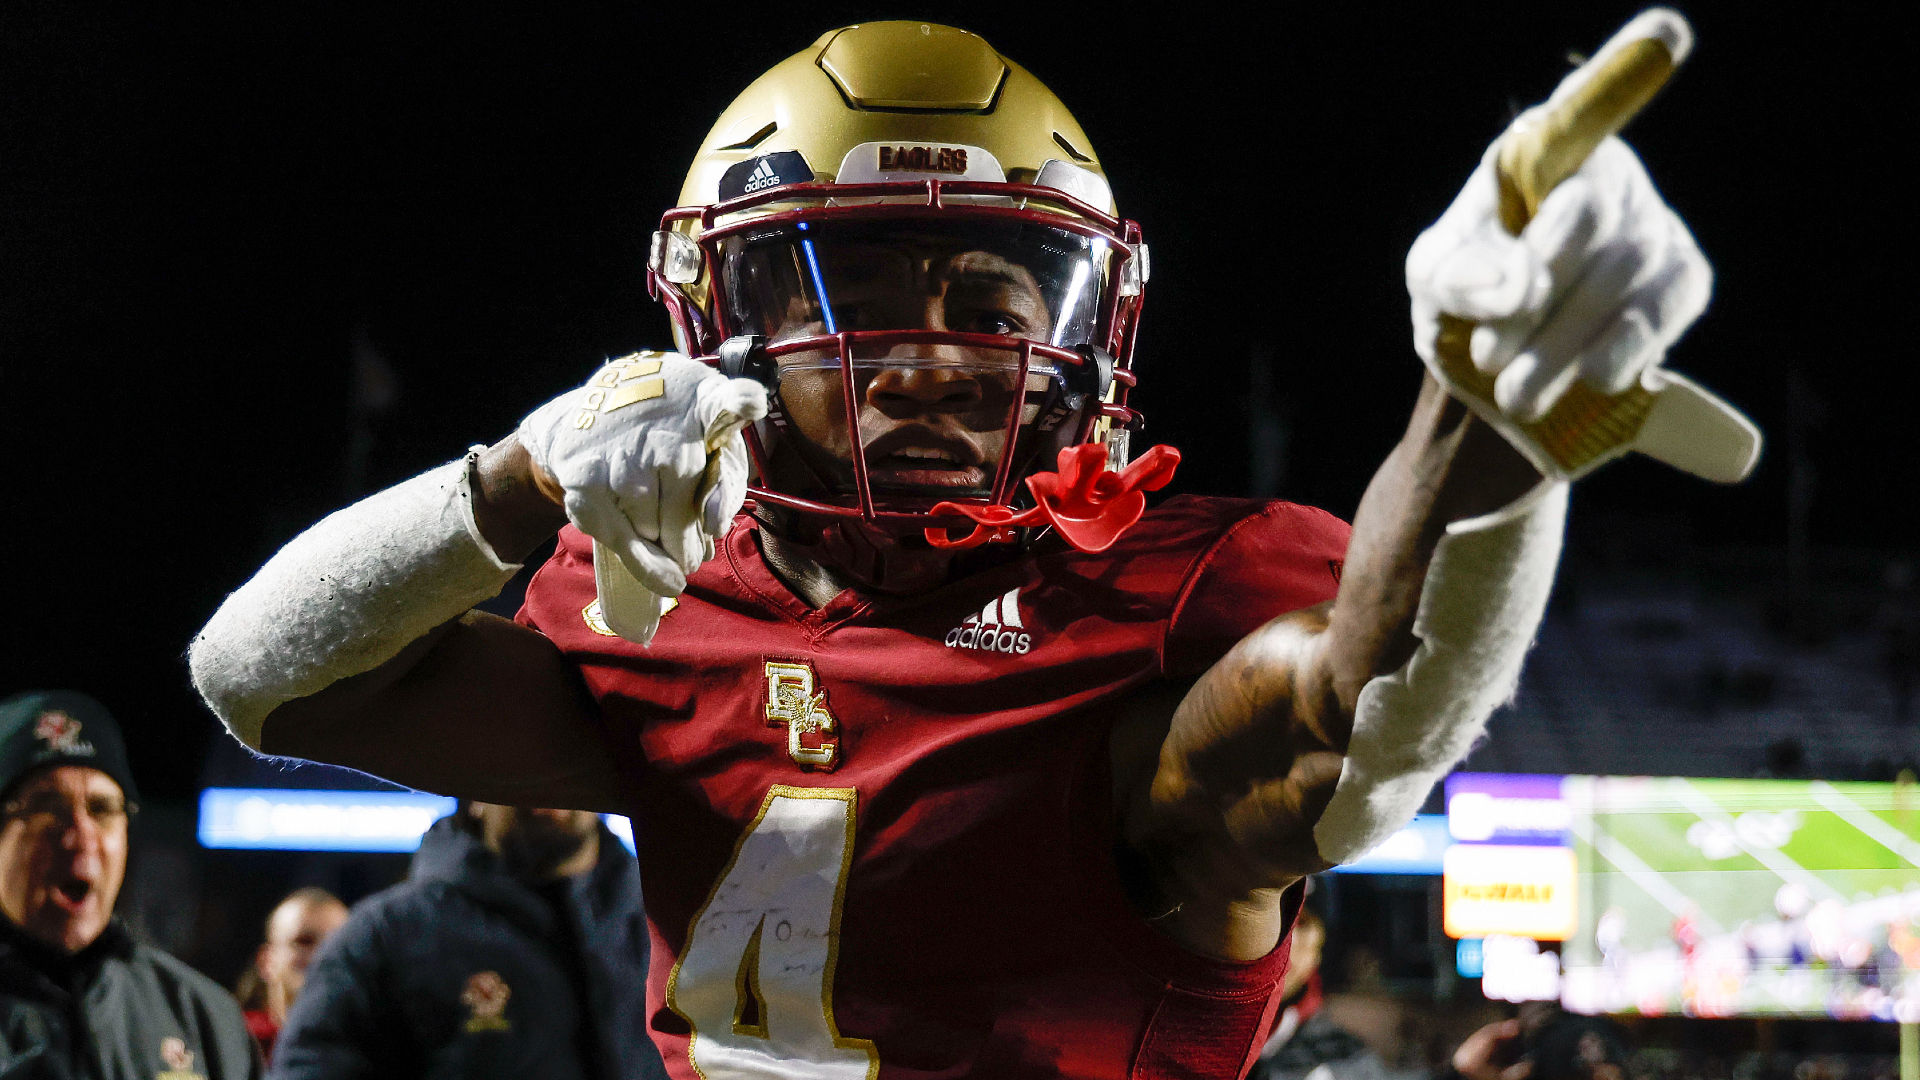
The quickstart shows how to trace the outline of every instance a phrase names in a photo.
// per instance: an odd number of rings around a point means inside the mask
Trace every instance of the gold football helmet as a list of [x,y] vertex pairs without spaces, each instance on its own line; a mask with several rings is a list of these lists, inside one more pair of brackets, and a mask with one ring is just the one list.
[[[697,153],[677,207],[665,213],[650,252],[650,284],[669,311],[681,351],[768,386],[772,409],[748,434],[756,475],[751,498],[813,518],[860,524],[897,536],[969,523],[955,509],[1011,511],[1022,481],[1070,447],[1103,442],[1110,469],[1127,464],[1127,436],[1139,423],[1126,398],[1149,258],[1136,223],[1119,219],[1099,160],[1081,127],[1051,90],[973,33],[932,23],[886,21],[835,29],[757,79],[722,114]],[[982,539],[1012,539],[1006,528]]]

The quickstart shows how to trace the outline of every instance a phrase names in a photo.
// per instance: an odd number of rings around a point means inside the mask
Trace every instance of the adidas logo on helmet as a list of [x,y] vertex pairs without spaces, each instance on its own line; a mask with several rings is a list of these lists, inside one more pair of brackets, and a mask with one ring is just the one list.
[[744,184],[744,192],[750,194],[781,183],[781,178],[771,166],[769,159],[763,157]]
[[1019,609],[1018,587],[990,601],[981,612],[970,616],[946,636],[945,643],[949,648],[971,649],[1021,655],[1028,653],[1032,644],[1031,635],[1025,632]]

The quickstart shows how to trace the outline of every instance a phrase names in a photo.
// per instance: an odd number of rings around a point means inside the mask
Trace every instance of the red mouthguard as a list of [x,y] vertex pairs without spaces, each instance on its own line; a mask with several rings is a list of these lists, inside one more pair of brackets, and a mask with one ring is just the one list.
[[942,502],[932,508],[931,514],[964,516],[977,523],[972,533],[958,540],[951,539],[943,529],[925,529],[928,542],[938,548],[969,548],[988,542],[1012,542],[1019,528],[1051,524],[1072,547],[1087,553],[1104,551],[1140,518],[1145,508],[1145,491],[1159,490],[1172,480],[1181,453],[1171,446],[1155,445],[1118,473],[1106,469],[1107,448],[1100,444],[1082,444],[1062,449],[1058,457],[1059,473],[1037,472],[1025,480],[1038,505],[1020,512],[1004,505],[981,506]]

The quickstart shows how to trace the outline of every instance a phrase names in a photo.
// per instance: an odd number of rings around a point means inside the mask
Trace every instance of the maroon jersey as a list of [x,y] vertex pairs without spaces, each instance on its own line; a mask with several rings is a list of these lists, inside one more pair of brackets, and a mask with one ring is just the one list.
[[1349,529],[1330,514],[1296,505],[1182,497],[1150,512],[1110,551],[1030,556],[920,595],[896,599],[846,592],[816,611],[793,595],[765,566],[751,520],[741,517],[644,648],[612,635],[597,616],[590,541],[570,527],[530,587],[521,619],[549,636],[579,668],[601,711],[608,744],[627,777],[654,952],[647,993],[652,1032],[675,1078],[1149,1078],[1241,1076],[1271,1025],[1288,946],[1247,964],[1199,957],[1160,935],[1127,903],[1117,870],[1107,742],[1120,699],[1154,678],[1197,675],[1264,620],[1332,598]]

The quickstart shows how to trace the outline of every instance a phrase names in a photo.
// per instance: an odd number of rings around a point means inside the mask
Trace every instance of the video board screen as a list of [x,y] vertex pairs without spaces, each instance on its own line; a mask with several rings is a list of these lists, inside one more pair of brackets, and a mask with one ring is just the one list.
[[[417,850],[431,824],[456,810],[457,799],[409,791],[348,791],[285,789],[209,788],[202,791],[197,832],[201,846],[211,849],[281,850],[406,853]],[[612,834],[631,852],[634,848],[631,824],[625,817],[602,814]]]
[[1576,870],[1576,923],[1562,945],[1562,1002],[1573,1011],[1707,1016],[1799,1016],[1912,1021],[1920,1018],[1920,806],[1910,785],[1808,781],[1568,776],[1560,783]]
[[1453,843],[1446,849],[1443,868],[1444,929],[1451,938],[1473,938],[1500,935],[1555,941],[1566,939],[1575,930],[1576,868],[1562,789],[1564,777],[1553,775],[1455,773],[1446,778],[1447,829]]
[[200,843],[206,848],[378,852],[412,852],[420,846],[421,838],[434,821],[454,811],[457,799],[408,791],[357,791],[209,788],[202,791],[197,833]]

